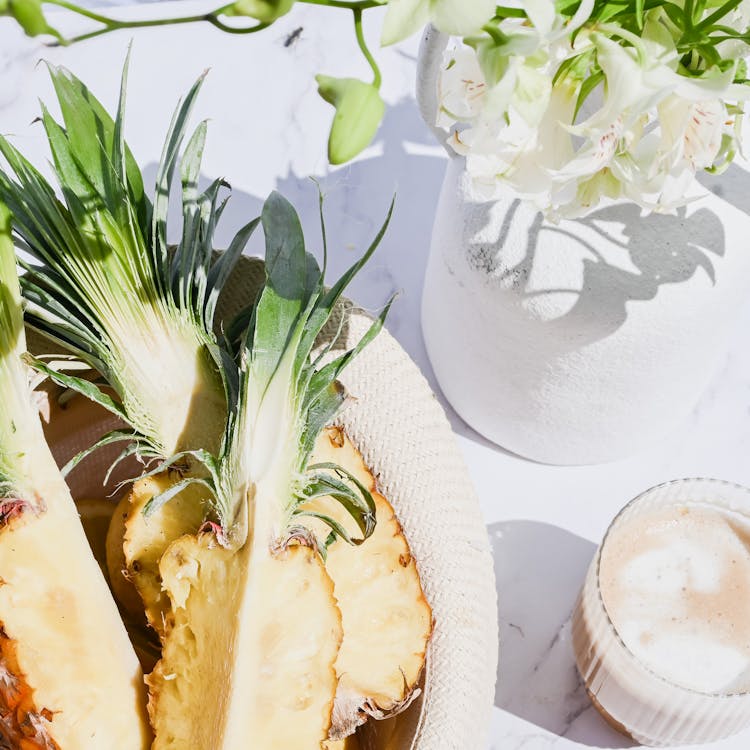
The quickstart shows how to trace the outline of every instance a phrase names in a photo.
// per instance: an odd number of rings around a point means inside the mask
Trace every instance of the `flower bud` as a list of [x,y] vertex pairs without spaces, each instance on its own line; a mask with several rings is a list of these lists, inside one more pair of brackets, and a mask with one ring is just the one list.
[[331,164],[342,164],[352,159],[371,143],[384,114],[385,105],[376,86],[351,78],[335,78],[318,74],[317,79],[319,93],[324,100],[333,105],[336,110],[328,142],[328,157]]
[[235,2],[223,10],[223,14],[231,16],[247,16],[256,19],[262,23],[270,24],[289,12],[294,4],[294,0],[237,0]]
[[27,35],[32,37],[43,34],[50,34],[59,38],[59,33],[49,26],[43,14],[41,0],[4,0],[0,0],[0,12],[9,14],[17,21]]

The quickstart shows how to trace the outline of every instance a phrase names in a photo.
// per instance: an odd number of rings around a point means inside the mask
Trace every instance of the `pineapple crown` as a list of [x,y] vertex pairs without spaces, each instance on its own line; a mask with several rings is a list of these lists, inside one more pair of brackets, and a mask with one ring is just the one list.
[[[117,115],[113,120],[80,80],[62,68],[49,68],[64,120],[61,126],[44,107],[42,117],[52,153],[62,201],[42,175],[5,139],[0,137],[0,149],[16,179],[0,169],[0,197],[15,215],[15,243],[31,257],[21,281],[28,323],[100,372],[114,393],[114,397],[94,383],[67,373],[26,355],[30,364],[62,386],[78,392],[120,417],[131,427],[110,432],[68,464],[66,472],[98,447],[117,442],[128,443],[109,471],[131,454],[154,462],[145,477],[168,469],[202,465],[148,502],[144,512],[152,514],[192,482],[203,485],[225,538],[241,542],[249,531],[241,510],[249,487],[274,465],[284,468],[283,529],[292,530],[301,516],[315,516],[331,529],[326,540],[317,540],[322,552],[336,537],[358,545],[374,531],[375,507],[370,492],[343,468],[330,464],[308,465],[315,439],[346,399],[338,376],[381,329],[392,299],[355,346],[337,357],[331,354],[336,335],[316,350],[316,345],[347,285],[371,257],[385,233],[394,204],[371,246],[331,288],[324,287],[327,251],[321,199],[323,268],[307,250],[299,218],[291,204],[276,192],[267,199],[260,216],[241,228],[225,253],[213,259],[213,233],[227,202],[219,197],[225,181],[218,179],[201,193],[197,187],[207,123],[198,125],[179,159],[188,120],[203,79],[199,79],[175,111],[159,165],[153,204],[146,196],[141,173],[124,139],[123,124],[128,65],[125,61]],[[226,400],[225,430],[218,452],[202,448],[166,453],[150,421],[131,396],[145,385],[124,380],[122,362],[133,359],[128,332],[162,325],[167,334],[187,328],[210,355]],[[266,281],[255,304],[231,326],[229,339],[219,342],[212,333],[218,297],[253,231],[262,222],[266,241]],[[171,254],[166,239],[169,198],[178,161],[182,185],[182,239]],[[324,495],[336,499],[355,520],[362,537],[353,538],[337,520],[304,507],[306,503]],[[268,445],[285,445],[279,454],[268,454]]]
[[[10,234],[10,213],[4,205],[0,204],[0,391],[3,395],[3,399],[10,398],[14,395],[9,388],[12,378],[13,359],[16,355],[17,343],[22,329],[21,312],[15,266],[15,257]],[[8,453],[7,439],[12,429],[12,423],[7,423],[7,415],[0,418],[0,498],[6,498],[12,491],[12,473]]]
[[[133,427],[108,434],[98,445],[119,441],[129,441],[128,455],[135,452],[147,457],[164,456],[165,447],[147,410],[139,405],[138,394],[150,385],[127,380],[128,347],[137,331],[147,337],[152,330],[179,331],[205,349],[220,373],[222,354],[212,331],[217,300],[223,286],[259,221],[255,220],[240,229],[223,256],[213,258],[214,232],[227,201],[220,198],[226,183],[217,178],[202,193],[197,186],[206,135],[206,122],[200,122],[179,159],[191,111],[203,80],[201,76],[175,110],[157,173],[153,204],[146,195],[141,171],[125,142],[123,125],[128,66],[126,59],[116,117],[112,119],[86,86],[66,69],[48,66],[64,121],[61,126],[42,105],[42,118],[62,199],[58,199],[51,185],[6,138],[0,137],[0,149],[13,175],[0,169],[0,198],[13,211],[15,243],[30,256],[31,262],[18,258],[24,269],[21,280],[28,324],[97,370],[114,392],[114,398],[91,382],[54,369],[38,359],[28,358],[32,365],[64,387],[83,393]],[[179,160],[182,189],[182,236],[173,253],[167,246],[168,202]]]
[[[320,195],[320,211],[324,261],[322,268],[306,247],[300,220],[292,204],[275,191],[265,202],[260,216],[266,240],[265,266],[266,280],[256,301],[244,317],[248,324],[234,346],[235,366],[225,374],[230,411],[221,452],[217,457],[202,451],[185,451],[152,470],[155,474],[187,454],[205,465],[207,476],[188,476],[150,500],[144,511],[151,514],[193,482],[205,486],[213,497],[224,540],[240,545],[247,536],[247,519],[242,516],[247,488],[276,472],[283,476],[281,534],[295,534],[304,516],[319,519],[331,530],[326,539],[315,539],[323,555],[328,545],[339,538],[351,544],[361,544],[375,529],[375,503],[369,490],[345,468],[332,463],[309,464],[317,436],[339,411],[347,396],[339,378],[343,371],[380,332],[393,301],[392,297],[356,344],[335,357],[332,352],[339,339],[345,315],[336,309],[347,286],[372,256],[384,236],[393,211],[392,201],[385,221],[368,249],[329,289],[324,283],[328,247]],[[329,515],[311,509],[307,504],[321,497],[332,497],[352,516],[362,536],[353,537],[343,525]],[[334,329],[334,333],[320,336],[326,327]]]

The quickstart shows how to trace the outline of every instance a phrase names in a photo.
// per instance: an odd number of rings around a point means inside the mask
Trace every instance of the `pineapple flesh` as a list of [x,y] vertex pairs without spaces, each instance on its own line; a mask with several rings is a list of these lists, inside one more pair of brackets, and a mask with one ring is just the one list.
[[333,588],[316,550],[294,541],[280,549],[270,551],[266,540],[248,543],[237,552],[222,548],[211,531],[197,536],[185,536],[170,545],[160,563],[161,577],[173,609],[166,623],[162,659],[148,680],[151,691],[150,714],[156,737],[154,750],[243,750],[249,746],[264,750],[319,750],[330,729],[336,683],[335,662],[342,636],[340,615],[333,595]]
[[[377,511],[377,524],[373,535],[359,548],[337,541],[328,550],[326,570],[333,583],[335,599],[342,616],[343,640],[336,661],[337,684],[334,714],[329,735],[332,740],[347,737],[369,717],[382,718],[399,712],[418,694],[417,690],[432,629],[432,615],[421,586],[417,568],[394,510],[385,497],[375,491],[376,481],[361,455],[341,427],[328,427],[319,436],[311,459],[313,463],[333,462],[349,471],[373,493]],[[162,512],[169,517],[159,522],[170,527],[170,532],[159,536],[156,545],[153,536],[144,533],[150,526],[140,511],[153,494],[164,490],[173,480],[166,474],[139,480],[131,493],[121,504],[127,517],[126,547],[129,559],[138,561],[137,570],[131,577],[143,599],[145,609],[154,608],[149,620],[159,634],[164,635],[163,623],[185,609],[184,597],[176,595],[176,586],[184,572],[176,572],[174,560],[159,557],[167,548],[166,542],[179,527],[179,519],[188,516],[187,525],[200,523],[198,518],[189,519],[189,508],[196,505],[194,496],[190,501],[183,496],[196,490],[190,487],[165,506]],[[323,498],[308,505],[337,517],[342,524],[352,526],[353,522],[334,500]],[[161,591],[164,570],[169,571],[170,583]],[[110,550],[122,550],[122,540],[112,540]],[[172,554],[179,550],[182,557],[192,560],[196,555],[183,555],[181,546],[172,546]],[[166,612],[164,596],[168,597],[172,616]],[[316,531],[323,536],[322,524]]]
[[47,446],[23,358],[26,347],[8,210],[0,203],[0,393],[4,402],[0,411],[0,707],[0,745],[24,750],[58,748],[65,750],[143,750],[150,745],[145,714],[145,696],[140,667],[102,573],[90,549],[72,497]]
[[174,473],[166,472],[155,476],[142,478],[135,482],[131,491],[118,503],[107,537],[107,564],[111,583],[119,602],[134,622],[142,622],[145,610],[146,621],[161,637],[164,633],[164,624],[170,608],[169,596],[163,588],[159,567],[161,559],[171,543],[184,535],[196,534],[203,524],[206,512],[197,487],[189,486],[163,507],[156,516],[146,516],[143,511],[146,504],[152,497],[167,489],[175,480]]
[[[381,719],[401,711],[418,695],[417,688],[425,662],[427,646],[432,632],[432,613],[423,593],[416,564],[392,506],[383,496],[375,491],[375,479],[358,450],[340,427],[328,427],[318,438],[312,459],[316,463],[331,462],[343,467],[371,490],[376,506],[377,525],[373,534],[358,548],[338,542],[329,547],[326,566],[334,584],[334,591],[342,616],[344,637],[335,668],[339,677],[331,739],[344,739],[370,717]],[[337,516],[342,524],[352,523],[330,497],[315,501],[316,508]]]
[[25,505],[0,527],[0,621],[2,625],[3,657],[12,645],[13,665],[3,659],[0,672],[6,672],[0,683],[0,705],[11,707],[15,690],[27,690],[23,710],[5,714],[0,727],[0,739],[5,731],[11,747],[27,748],[23,743],[13,744],[13,716],[22,735],[33,727],[39,737],[29,740],[28,748],[47,747],[40,739],[45,737],[64,750],[99,750],[105,747],[140,750],[149,746],[143,680],[137,659],[100,570],[88,546],[74,504],[51,456],[39,455],[34,458],[35,487],[47,489],[34,504]]

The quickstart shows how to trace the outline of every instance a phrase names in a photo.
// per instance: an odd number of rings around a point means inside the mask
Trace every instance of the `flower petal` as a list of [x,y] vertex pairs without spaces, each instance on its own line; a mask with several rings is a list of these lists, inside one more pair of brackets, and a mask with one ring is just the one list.
[[485,23],[494,16],[497,4],[495,0],[429,0],[429,13],[432,23],[440,30],[446,33],[458,36],[466,36],[479,31]]
[[383,46],[391,45],[405,39],[415,33],[429,22],[429,0],[389,0],[381,38],[381,42]]
[[535,28],[541,35],[546,36],[552,31],[556,15],[555,4],[550,0],[523,0],[522,6]]

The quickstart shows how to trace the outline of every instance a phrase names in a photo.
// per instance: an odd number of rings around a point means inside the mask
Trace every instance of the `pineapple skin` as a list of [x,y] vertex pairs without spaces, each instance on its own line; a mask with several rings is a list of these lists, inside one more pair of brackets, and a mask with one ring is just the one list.
[[[333,462],[346,469],[371,491],[375,502],[377,523],[374,533],[359,548],[338,541],[329,548],[326,568],[334,583],[334,591],[342,616],[344,637],[336,665],[339,680],[330,739],[340,740],[350,735],[371,716],[380,720],[403,710],[419,694],[416,690],[425,664],[427,648],[432,632],[432,612],[423,592],[416,563],[392,506],[376,489],[376,481],[360,453],[340,427],[329,427],[321,433],[310,462]],[[356,536],[356,530],[338,503],[325,498],[314,505],[341,522]]]
[[167,621],[162,659],[148,679],[151,695],[149,710],[156,738],[153,750],[244,750],[251,746],[257,750],[320,750],[329,732],[337,681],[334,667],[342,636],[340,615],[333,594],[333,587],[316,550],[296,543],[271,551],[266,541],[249,542],[237,552],[220,547],[211,532],[179,539],[168,548],[159,566],[164,587],[172,603],[172,613]]
[[[92,555],[72,499],[46,446],[27,456],[29,466],[33,468],[37,498],[0,524],[0,622],[2,627],[0,672],[5,673],[0,681],[0,705],[11,706],[17,702],[15,717],[7,716],[0,724],[0,737],[18,748],[60,748],[64,750],[144,750],[151,745],[145,710],[145,692],[140,667],[99,566]],[[23,733],[23,742],[12,734],[17,730]]]

